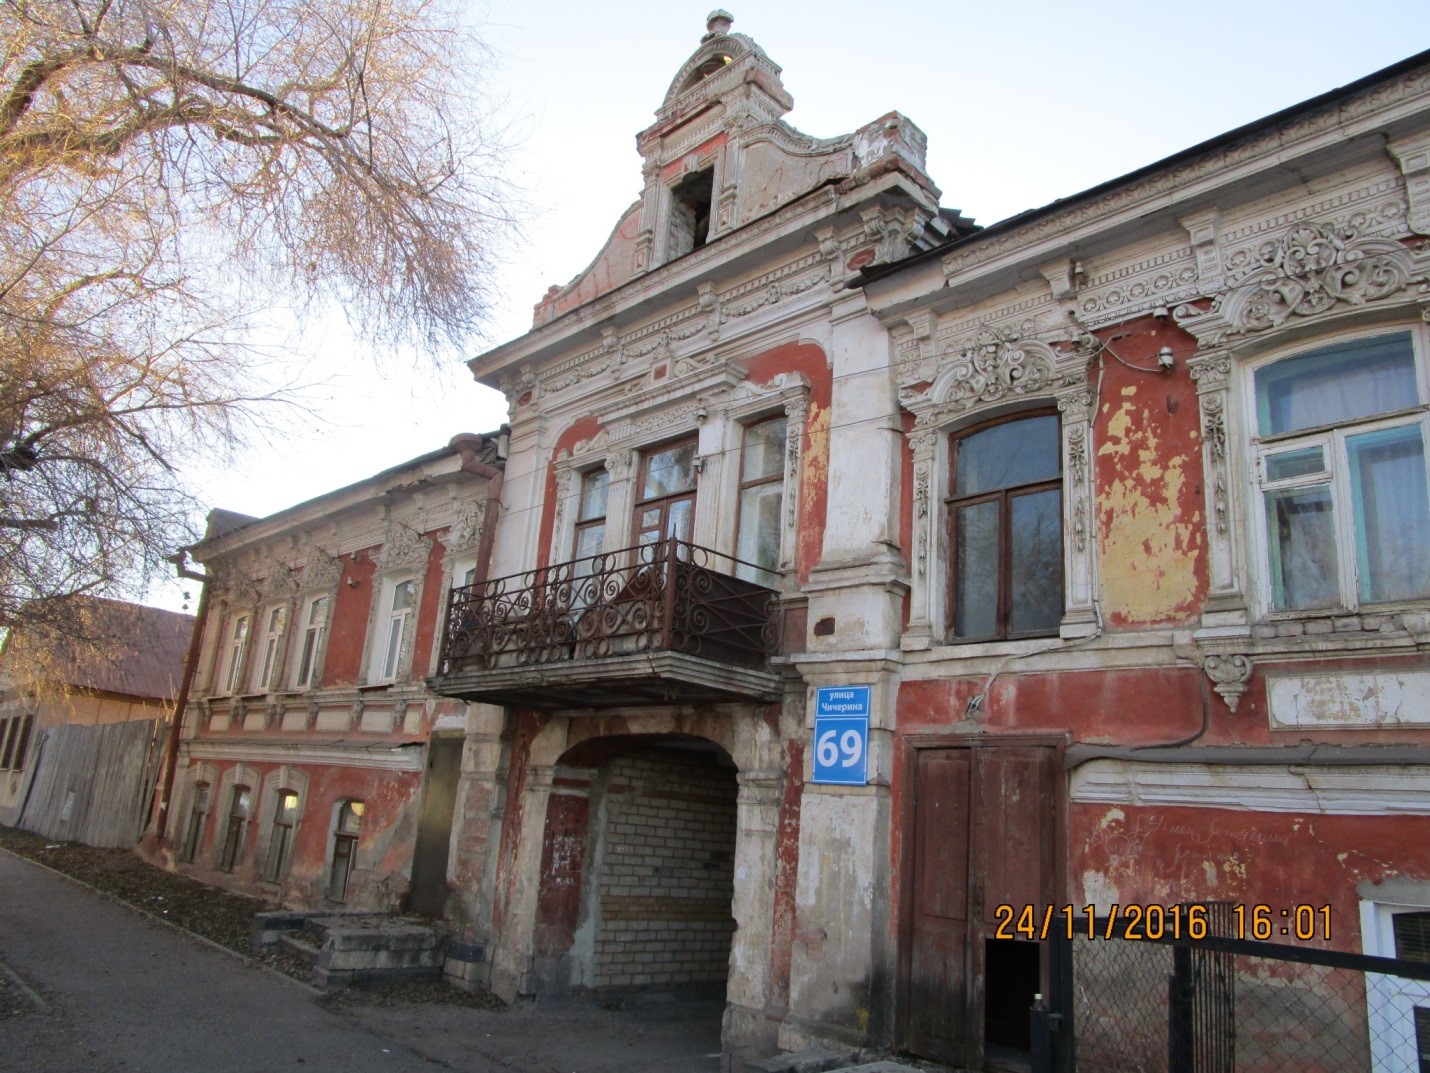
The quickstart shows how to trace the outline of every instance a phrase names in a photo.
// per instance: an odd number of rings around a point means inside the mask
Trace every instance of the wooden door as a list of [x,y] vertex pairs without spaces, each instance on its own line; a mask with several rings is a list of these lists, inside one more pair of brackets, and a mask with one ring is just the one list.
[[[990,1050],[1002,1056],[1019,1049],[1020,1041],[1008,1039],[1008,1024],[1018,1025],[1024,990],[1029,1005],[1038,980],[1027,981],[1029,949],[995,942],[998,905],[1047,905],[1054,897],[1055,800],[1055,749],[1041,746],[987,744],[974,747],[923,749],[917,751],[914,772],[912,893],[906,955],[906,986],[902,1001],[906,1049],[925,1057],[970,1069],[984,1069],[985,1036],[991,1024],[996,1045]],[[990,972],[998,980],[999,1007],[989,1013],[986,1000]]]

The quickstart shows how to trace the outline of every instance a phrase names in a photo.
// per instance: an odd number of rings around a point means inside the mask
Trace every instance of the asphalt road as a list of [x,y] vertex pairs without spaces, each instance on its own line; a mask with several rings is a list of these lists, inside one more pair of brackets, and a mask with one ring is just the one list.
[[[0,851],[0,986],[23,1012],[9,1017],[0,1003],[0,1072],[16,1073],[251,1073],[281,1069],[295,1073],[404,1073],[445,1068],[488,1073],[686,1073],[718,1069],[719,1004],[689,1004],[614,1012],[587,1007],[559,1010],[524,1008],[494,1013],[450,1006],[347,1007],[337,1013],[325,1007],[314,990],[201,943],[30,863]],[[15,982],[16,978],[41,1000],[37,1006]]]

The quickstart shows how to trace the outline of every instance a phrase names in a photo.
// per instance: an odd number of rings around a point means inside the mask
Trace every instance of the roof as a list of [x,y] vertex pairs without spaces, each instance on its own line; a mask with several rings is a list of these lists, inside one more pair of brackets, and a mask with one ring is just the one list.
[[864,286],[895,274],[916,264],[947,256],[956,248],[991,241],[998,236],[1082,203],[1091,201],[1150,176],[1287,123],[1300,116],[1333,106],[1354,95],[1406,74],[1430,63],[1430,50],[1425,50],[1361,78],[1216,136],[1095,186],[993,223],[974,231],[956,235],[947,243],[914,253],[903,259],[869,266],[860,270],[858,285]]
[[33,629],[28,635],[12,634],[5,650],[6,661],[17,661],[43,653],[40,659],[49,664],[42,673],[44,678],[73,688],[118,694],[140,698],[171,701],[178,691],[195,616],[127,602],[87,596],[68,597],[76,633],[100,638],[93,645],[65,636],[46,640],[42,631]]

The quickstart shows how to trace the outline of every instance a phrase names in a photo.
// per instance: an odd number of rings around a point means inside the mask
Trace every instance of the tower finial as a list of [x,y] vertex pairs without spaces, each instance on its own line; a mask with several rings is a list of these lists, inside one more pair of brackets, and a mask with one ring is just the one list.
[[707,38],[713,36],[727,34],[733,23],[733,16],[728,12],[722,9],[715,9],[707,16]]

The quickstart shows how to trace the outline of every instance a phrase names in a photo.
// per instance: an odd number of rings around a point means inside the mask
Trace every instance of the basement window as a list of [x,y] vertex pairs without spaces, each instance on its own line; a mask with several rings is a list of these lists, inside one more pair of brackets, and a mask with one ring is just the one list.
[[674,259],[705,246],[709,236],[713,195],[713,168],[708,168],[688,176],[672,189],[672,217],[670,243],[670,258]]

